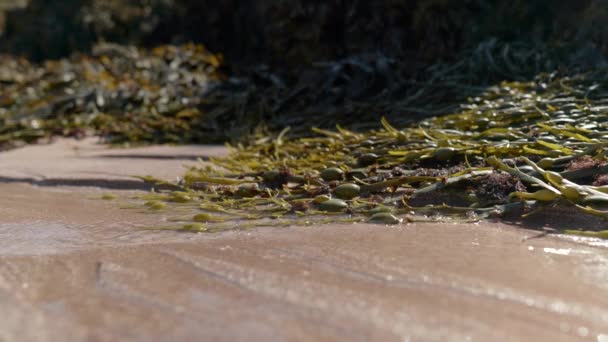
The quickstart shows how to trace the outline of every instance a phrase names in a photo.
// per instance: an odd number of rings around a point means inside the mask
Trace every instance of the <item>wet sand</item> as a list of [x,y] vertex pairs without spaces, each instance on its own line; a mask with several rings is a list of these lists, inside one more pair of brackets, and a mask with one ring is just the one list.
[[163,146],[132,148],[127,149],[119,148],[112,148],[99,144],[97,138],[89,138],[79,141],[68,139],[57,139],[53,144],[27,146],[22,148],[0,153],[0,182],[22,182],[35,183],[41,185],[61,185],[92,186],[129,189],[134,188],[141,188],[141,182],[132,177],[136,175],[142,176],[149,175],[168,180],[174,180],[184,172],[184,165],[191,165],[196,164],[196,158],[206,159],[223,155],[228,151],[224,146]]
[[[161,222],[164,216],[118,208],[121,200],[109,201],[95,199],[108,190],[90,187],[32,185],[20,183],[0,183],[0,316],[0,341],[27,340],[35,341],[198,340],[248,341],[293,340],[417,341],[422,340],[464,340],[603,341],[608,335],[608,250],[585,239],[574,241],[553,236],[524,240],[538,233],[522,227],[490,222],[475,224],[441,224],[419,223],[392,227],[364,224],[305,227],[269,228],[213,234],[195,234],[141,229]],[[175,160],[149,158],[159,167],[164,163],[175,164]],[[135,190],[114,190],[125,199]]]

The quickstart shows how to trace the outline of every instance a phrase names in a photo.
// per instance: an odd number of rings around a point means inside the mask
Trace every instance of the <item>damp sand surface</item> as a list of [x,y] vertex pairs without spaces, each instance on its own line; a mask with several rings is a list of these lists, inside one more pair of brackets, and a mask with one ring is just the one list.
[[[305,227],[264,228],[209,234],[143,230],[165,219],[163,214],[151,214],[136,210],[120,209],[120,200],[141,192],[134,190],[112,190],[120,199],[108,201],[98,199],[108,188],[36,184],[15,181],[0,183],[0,317],[0,340],[38,341],[195,340],[255,341],[282,340],[352,340],[356,341],[463,340],[604,341],[608,336],[608,249],[595,240],[554,236],[525,240],[538,233],[523,226],[488,221],[475,224],[419,223],[391,227],[365,224],[342,224]],[[158,166],[177,163],[166,158],[139,158]],[[73,179],[87,176],[74,167]],[[138,171],[131,164],[127,173]],[[20,172],[13,159],[13,171]]]
[[0,184],[2,221],[0,229],[0,308],[11,318],[0,324],[1,337],[9,341],[23,336],[22,326],[33,317],[39,327],[31,337],[32,341],[60,338],[111,340],[122,339],[164,340],[168,338],[222,340],[402,340],[408,337],[418,340],[513,340],[591,340],[608,333],[608,249],[587,244],[593,240],[574,241],[553,237],[521,241],[537,232],[500,223],[458,224],[421,223],[391,227],[365,224],[327,225],[312,227],[267,228],[211,234],[195,234],[141,229],[160,220],[159,216],[118,208],[113,201],[94,199],[97,189],[78,190],[60,187],[47,188],[22,184]]
[[149,175],[166,180],[174,180],[184,172],[184,166],[197,164],[197,159],[206,160],[211,157],[221,156],[227,154],[227,149],[222,146],[159,146],[132,148],[109,148],[105,145],[99,144],[97,138],[88,138],[79,141],[59,138],[50,144],[33,145],[0,153],[0,182],[26,182],[46,186],[60,185],[75,186],[93,186],[123,189],[141,188],[141,182],[133,177]]

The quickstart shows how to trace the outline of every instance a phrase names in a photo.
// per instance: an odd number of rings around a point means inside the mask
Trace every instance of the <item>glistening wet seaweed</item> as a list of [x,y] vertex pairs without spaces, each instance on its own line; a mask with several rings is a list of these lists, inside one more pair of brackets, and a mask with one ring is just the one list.
[[[487,89],[480,97],[472,98],[455,113],[422,121],[415,127],[397,128],[382,119],[382,129],[358,133],[339,127],[334,131],[313,128],[316,136],[288,139],[288,128],[273,139],[262,139],[248,147],[236,146],[229,157],[212,159],[210,164],[190,168],[175,186],[178,191],[151,194],[148,199],[164,203],[171,209],[182,208],[196,211],[192,216],[179,219],[205,224],[205,229],[198,229],[185,222],[184,230],[219,230],[237,228],[243,220],[260,221],[275,220],[281,224],[307,224],[329,220],[370,221],[391,224],[406,221],[437,219],[475,220],[511,214],[525,216],[549,206],[567,206],[577,208],[582,214],[608,218],[608,186],[598,184],[608,169],[606,158],[608,151],[608,94],[606,71],[568,75],[544,74],[529,82],[505,82]],[[204,219],[211,214],[215,219]]]

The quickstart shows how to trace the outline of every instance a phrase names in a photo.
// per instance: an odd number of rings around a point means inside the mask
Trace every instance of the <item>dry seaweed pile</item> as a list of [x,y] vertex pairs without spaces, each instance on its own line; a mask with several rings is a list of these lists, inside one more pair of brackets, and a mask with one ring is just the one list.
[[524,79],[529,75],[557,67],[560,58],[550,55],[542,49],[523,45],[514,45],[490,40],[467,52],[455,63],[436,63],[427,67],[392,58],[378,52],[350,56],[346,58],[284,70],[252,65],[238,72],[227,70],[220,55],[213,54],[200,45],[162,46],[149,50],[111,44],[97,45],[91,55],[76,54],[68,60],[48,61],[40,65],[10,56],[0,56],[0,146],[7,148],[18,144],[59,135],[79,137],[88,134],[97,134],[110,143],[181,143],[242,142],[256,132],[277,132],[287,126],[293,126],[292,135],[309,136],[311,125],[329,129],[338,124],[356,131],[379,127],[380,116],[384,115],[395,125],[411,124],[430,116],[454,112],[467,96],[475,96],[486,88],[481,85],[499,78]]
[[[41,138],[59,135],[80,137],[93,130],[109,142],[181,142],[213,140],[209,135],[218,130],[215,126],[205,128],[203,115],[198,108],[205,95],[222,76],[220,72],[221,58],[196,45],[164,46],[149,50],[143,50],[106,44],[97,46],[92,56],[76,55],[68,60],[48,61],[41,65],[34,65],[25,60],[9,56],[0,56],[0,146],[5,148],[24,142],[32,142]],[[190,129],[195,124],[197,129]]]
[[[100,135],[110,143],[198,143],[246,141],[253,132],[275,133],[290,125],[292,137],[309,135],[311,125],[331,129],[337,124],[354,131],[378,128],[382,114],[395,126],[405,126],[431,116],[454,112],[467,96],[476,97],[488,85],[505,79],[523,81],[545,71],[606,66],[605,0],[588,0],[575,5],[570,1],[537,0],[527,1],[468,0],[461,3],[443,0],[319,1],[286,1],[132,0],[69,0],[59,1],[32,0],[26,1],[0,1],[0,51],[41,61],[72,55],[69,59],[34,64],[11,56],[0,56],[0,148],[57,135],[80,136],[89,132]],[[150,50],[133,48],[126,44],[149,47],[188,41],[203,43],[228,56],[229,64],[221,66],[221,58],[198,45],[162,46]],[[99,41],[119,44],[98,46]]]
[[[471,0],[456,2],[442,0],[322,1],[286,1],[130,0],[68,0],[60,1],[30,0],[15,8],[16,2],[0,1],[0,8],[13,8],[0,16],[0,52],[27,56],[37,61],[73,55],[67,59],[34,64],[8,55],[0,58],[0,148],[57,135],[79,136],[92,132],[112,143],[205,143],[246,141],[255,132],[277,132],[290,125],[292,137],[310,135],[310,125],[330,129],[338,125],[356,131],[378,128],[382,114],[395,126],[404,126],[434,115],[455,112],[465,98],[478,96],[485,86],[505,79],[525,81],[540,73],[564,68],[592,68],[606,64],[605,0],[589,0],[573,6],[572,1],[507,1]],[[229,64],[222,65],[220,57],[197,45],[137,49],[124,44],[147,47],[186,41],[201,42],[228,56]],[[114,42],[119,45],[95,45],[98,41]]]
[[565,76],[545,73],[531,82],[506,82],[487,89],[481,96],[471,99],[456,113],[423,121],[416,127],[398,129],[383,118],[383,129],[359,133],[337,127],[336,131],[314,129],[315,136],[288,140],[288,128],[274,139],[262,138],[250,147],[237,147],[229,157],[212,159],[211,164],[189,169],[179,183],[162,185],[175,187],[173,191],[156,193],[146,196],[146,206],[152,210],[161,210],[166,207],[189,214],[176,220],[187,222],[180,229],[200,231],[210,231],[255,225],[370,221],[391,224],[407,221],[446,219],[476,220],[489,216],[526,215],[550,206],[568,206],[585,214],[608,218],[608,87],[606,71]]

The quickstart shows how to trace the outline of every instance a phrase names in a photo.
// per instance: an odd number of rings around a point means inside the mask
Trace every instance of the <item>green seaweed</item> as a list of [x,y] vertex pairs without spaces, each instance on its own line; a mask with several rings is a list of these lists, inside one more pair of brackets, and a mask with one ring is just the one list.
[[[397,128],[384,118],[380,121],[382,129],[356,132],[340,127],[333,131],[314,129],[315,136],[290,138],[286,129],[274,139],[264,139],[248,146],[234,146],[229,156],[214,159],[199,166],[189,168],[180,182],[173,184],[183,190],[160,192],[157,200],[176,207],[175,198],[186,196],[196,214],[194,221],[205,221],[215,231],[254,225],[306,225],[341,221],[390,223],[447,220],[474,222],[484,218],[515,214],[523,217],[544,209],[548,204],[570,206],[584,214],[608,219],[608,191],[603,184],[597,184],[599,176],[606,173],[608,145],[608,89],[603,81],[606,73],[599,72],[566,76],[541,75],[532,82],[503,82],[462,106],[461,110],[449,115],[429,118],[412,127]],[[256,190],[244,192],[242,186]]]

